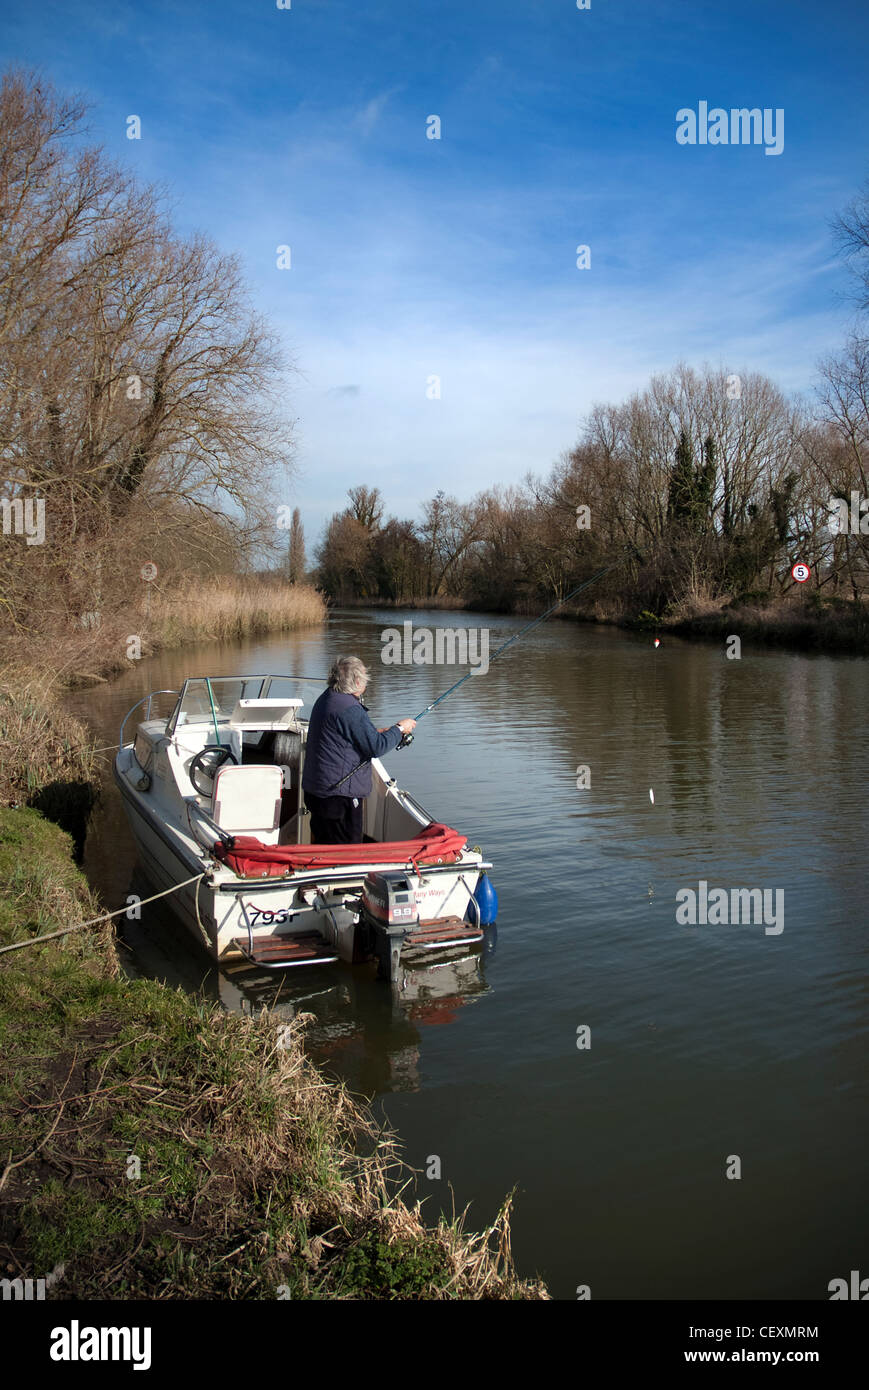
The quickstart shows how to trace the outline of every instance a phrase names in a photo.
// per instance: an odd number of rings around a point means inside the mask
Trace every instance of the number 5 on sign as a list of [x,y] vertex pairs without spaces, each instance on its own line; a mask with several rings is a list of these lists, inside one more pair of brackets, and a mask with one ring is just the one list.
[[791,572],[793,580],[798,583],[805,583],[810,577],[811,572],[810,568],[806,563],[798,562],[793,565]]

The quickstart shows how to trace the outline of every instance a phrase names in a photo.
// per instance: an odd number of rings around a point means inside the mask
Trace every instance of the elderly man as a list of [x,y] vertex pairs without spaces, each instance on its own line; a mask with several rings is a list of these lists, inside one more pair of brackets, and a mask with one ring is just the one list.
[[[340,657],[334,664],[328,677],[328,687],[314,704],[309,721],[303,779],[305,800],[311,815],[311,843],[361,843],[363,838],[363,803],[373,787],[370,759],[382,756],[397,746],[403,734],[412,732],[416,724],[414,719],[406,717],[387,729],[378,730],[369,718],[361,698],[368,684],[368,672],[362,661],[355,657]],[[365,764],[342,781],[363,759]]]

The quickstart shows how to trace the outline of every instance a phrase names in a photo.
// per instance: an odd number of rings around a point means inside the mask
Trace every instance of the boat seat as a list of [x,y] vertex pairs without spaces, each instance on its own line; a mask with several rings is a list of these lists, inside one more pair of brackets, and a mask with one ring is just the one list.
[[219,769],[214,783],[212,816],[218,826],[231,834],[256,834],[264,843],[276,844],[278,839],[282,797],[283,778],[282,769],[275,765],[229,765]]

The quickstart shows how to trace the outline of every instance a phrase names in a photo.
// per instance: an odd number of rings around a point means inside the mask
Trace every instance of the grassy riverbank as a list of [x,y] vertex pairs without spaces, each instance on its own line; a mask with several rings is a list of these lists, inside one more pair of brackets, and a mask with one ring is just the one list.
[[[119,974],[109,929],[100,926],[0,956],[0,1261],[3,1277],[37,1278],[64,1267],[48,1298],[545,1299],[543,1286],[517,1280],[510,1259],[509,1200],[488,1232],[465,1235],[459,1223],[425,1227],[419,1210],[396,1193],[409,1176],[391,1141],[341,1085],[328,1080],[304,1057],[303,1022],[230,1016],[152,981],[128,979]],[[30,809],[0,809],[0,946],[59,929],[100,912],[70,856],[69,837]]]
[[0,666],[0,805],[33,804],[80,838],[93,801],[96,764],[88,731],[65,711],[61,702],[65,689],[106,680],[159,650],[207,640],[224,641],[318,625],[326,619],[326,607],[321,595],[309,586],[291,586],[276,581],[230,578],[205,582],[154,596],[150,608],[122,610],[101,616],[99,624],[92,627],[47,626],[43,632],[18,632],[4,636]]
[[[869,656],[869,609],[863,602],[823,596],[818,590],[805,595],[798,592],[776,602],[708,602],[688,600],[658,613],[636,610],[619,599],[590,597],[586,603],[566,605],[552,616],[559,620],[597,623],[633,629],[638,627],[672,631],[682,637],[724,641],[732,634],[759,644],[780,646],[792,649]],[[445,611],[474,613],[479,611],[468,601],[439,595],[410,601],[350,600],[341,607]],[[521,623],[545,611],[541,605],[518,604],[510,611]]]
[[97,762],[92,737],[84,725],[65,710],[60,701],[59,679],[55,673],[19,665],[0,667],[0,807],[34,806],[72,835],[78,854],[82,850],[89,816],[97,796]]
[[276,577],[223,576],[216,579],[189,581],[161,592],[158,585],[134,603],[120,604],[70,621],[37,614],[31,626],[7,632],[2,642],[2,665],[49,673],[58,688],[83,685],[109,679],[136,662],[163,649],[204,641],[229,641],[316,626],[325,621],[328,609],[322,595],[310,585],[289,585]]
[[711,607],[697,606],[664,619],[661,625],[684,637],[696,637],[725,642],[730,635],[738,635],[743,642],[836,654],[869,655],[869,611],[863,603],[846,600],[825,600],[817,591],[813,594],[793,596],[788,602],[769,607],[748,603]]

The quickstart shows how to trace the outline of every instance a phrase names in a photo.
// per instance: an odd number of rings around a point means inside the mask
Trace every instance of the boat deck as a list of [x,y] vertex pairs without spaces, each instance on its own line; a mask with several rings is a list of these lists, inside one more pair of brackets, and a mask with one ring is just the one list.
[[274,936],[256,939],[251,944],[247,937],[234,938],[232,945],[248,960],[258,966],[272,969],[335,963],[339,959],[319,931],[289,936]]

